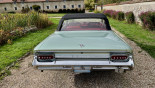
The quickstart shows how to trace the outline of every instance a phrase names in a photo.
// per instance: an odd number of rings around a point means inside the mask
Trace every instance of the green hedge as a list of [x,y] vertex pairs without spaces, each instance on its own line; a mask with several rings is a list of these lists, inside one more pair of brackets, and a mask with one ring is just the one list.
[[133,13],[134,12],[127,12],[126,14],[125,12],[126,20],[129,24],[136,22],[135,21],[135,17]]
[[139,15],[140,18],[143,24],[143,27],[148,29],[151,30],[155,30],[155,12],[148,11],[150,12],[144,12]]
[[108,10],[104,10],[103,12],[106,16],[111,17],[114,19],[120,20],[121,21],[125,19],[124,17],[124,13],[120,11]]
[[120,11],[118,13],[117,11],[116,19],[120,21],[122,21],[126,18],[124,18],[124,13]]

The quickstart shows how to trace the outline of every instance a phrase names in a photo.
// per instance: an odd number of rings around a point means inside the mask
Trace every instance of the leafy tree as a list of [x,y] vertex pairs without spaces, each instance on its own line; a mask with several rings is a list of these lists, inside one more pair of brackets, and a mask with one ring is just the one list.
[[94,8],[95,3],[94,5],[95,0],[87,0],[87,2],[85,4],[86,9],[93,10]]

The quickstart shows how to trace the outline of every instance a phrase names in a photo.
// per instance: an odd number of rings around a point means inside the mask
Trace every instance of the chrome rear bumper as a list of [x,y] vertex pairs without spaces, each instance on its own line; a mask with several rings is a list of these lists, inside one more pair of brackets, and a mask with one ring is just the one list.
[[131,59],[127,62],[120,62],[104,61],[64,61],[48,62],[39,62],[35,59],[34,58],[32,65],[34,66],[38,66],[36,67],[40,70],[72,70],[77,73],[87,73],[92,71],[93,70],[115,70],[115,72],[122,73],[127,70],[132,70],[134,67],[134,63],[132,59]]
[[71,67],[67,68],[63,66],[57,67],[40,67],[39,65],[38,69],[41,70],[72,70],[76,73],[89,73],[93,70],[115,70],[115,72],[120,73],[122,73],[128,70],[131,70],[130,67],[102,67],[98,68],[91,66],[90,65],[91,69],[84,69],[83,70],[82,65],[80,69],[76,69],[73,67]]

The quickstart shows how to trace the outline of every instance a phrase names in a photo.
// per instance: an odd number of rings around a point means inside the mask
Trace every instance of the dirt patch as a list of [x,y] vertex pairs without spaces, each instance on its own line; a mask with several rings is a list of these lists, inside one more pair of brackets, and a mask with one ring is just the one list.
[[[39,72],[41,71],[36,69],[31,65],[33,58],[33,56],[31,55],[22,60],[22,61],[20,64],[21,68],[12,70],[12,75],[11,75],[0,81],[0,87],[3,88],[155,88],[155,59],[153,58],[138,46],[132,41],[131,41],[121,34],[121,35],[124,39],[133,49],[134,55],[135,67],[133,71],[129,71],[123,74],[119,74],[112,71],[105,71],[97,72],[93,72],[89,74],[81,74],[75,75],[73,72],[69,71],[54,71],[48,70],[43,72]],[[116,33],[120,34],[119,32]]]

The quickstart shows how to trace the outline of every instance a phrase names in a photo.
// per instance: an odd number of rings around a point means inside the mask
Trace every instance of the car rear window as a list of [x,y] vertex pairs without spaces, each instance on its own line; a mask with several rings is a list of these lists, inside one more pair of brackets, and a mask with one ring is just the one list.
[[106,27],[105,20],[103,19],[92,19],[88,18],[90,19],[73,19],[65,20],[62,25],[61,31],[78,31],[93,30],[107,30]]

